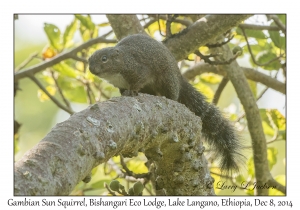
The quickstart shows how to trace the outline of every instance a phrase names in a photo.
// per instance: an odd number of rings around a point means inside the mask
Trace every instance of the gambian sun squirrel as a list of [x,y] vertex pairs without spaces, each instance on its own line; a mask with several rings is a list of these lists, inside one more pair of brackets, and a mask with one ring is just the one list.
[[205,97],[183,78],[178,67],[177,62],[171,52],[161,43],[146,35],[136,34],[124,38],[114,47],[109,47],[96,51],[89,59],[89,68],[92,73],[108,81],[112,84],[120,89],[122,95],[135,95],[139,92],[163,96],[181,103],[185,105],[193,112],[203,120],[202,131],[205,138],[220,159],[220,164],[221,170],[227,172],[238,171],[238,162],[244,157],[240,153],[242,146],[239,141],[238,136],[234,128],[227,119],[224,118],[217,107],[207,102]]

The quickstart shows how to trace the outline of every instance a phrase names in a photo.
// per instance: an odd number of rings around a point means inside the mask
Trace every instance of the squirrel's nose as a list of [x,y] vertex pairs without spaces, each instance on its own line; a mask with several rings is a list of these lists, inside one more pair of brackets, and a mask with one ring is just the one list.
[[89,65],[89,70],[92,72],[90,73],[95,73],[95,67],[93,65]]

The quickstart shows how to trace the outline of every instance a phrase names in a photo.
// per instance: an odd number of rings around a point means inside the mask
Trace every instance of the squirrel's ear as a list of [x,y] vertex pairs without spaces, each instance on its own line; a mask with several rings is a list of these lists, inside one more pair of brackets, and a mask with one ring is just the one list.
[[117,62],[121,61],[120,60],[120,55],[119,57],[120,54],[119,49],[113,49],[112,55],[112,59]]
[[119,49],[114,49],[112,54],[114,58],[115,57],[118,57],[119,55]]

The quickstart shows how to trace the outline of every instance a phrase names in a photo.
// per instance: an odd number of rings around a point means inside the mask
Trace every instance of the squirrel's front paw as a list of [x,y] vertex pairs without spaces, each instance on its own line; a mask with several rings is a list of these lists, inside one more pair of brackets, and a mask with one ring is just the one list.
[[121,95],[124,96],[137,96],[138,95],[138,91],[130,90],[126,90],[122,91]]

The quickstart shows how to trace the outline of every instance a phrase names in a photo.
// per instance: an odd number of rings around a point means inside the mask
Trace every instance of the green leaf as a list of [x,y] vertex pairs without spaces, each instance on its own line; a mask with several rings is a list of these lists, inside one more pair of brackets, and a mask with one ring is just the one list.
[[[269,33],[270,37],[273,42],[275,46],[281,49],[285,50],[286,46],[286,39],[285,37],[280,35],[279,31],[269,31]],[[272,23],[271,26],[276,24],[274,23]]]
[[75,15],[75,17],[81,22],[81,26],[82,25],[88,29],[92,31],[94,31],[95,27],[95,25],[92,21],[90,16],[89,15],[87,16],[79,15]]
[[[245,33],[246,33],[247,37],[251,37],[259,39],[265,39],[267,38],[265,34],[261,31],[260,30],[244,29]],[[237,28],[236,31],[237,34],[242,35],[243,35],[242,30],[239,28]]]
[[255,177],[254,164],[253,157],[251,157],[247,162],[248,173],[251,177]]
[[281,64],[279,60],[279,59],[272,61],[273,62],[267,63],[270,61],[276,58],[278,56],[274,53],[269,51],[265,51],[257,55],[258,58],[256,58],[258,63],[261,64],[265,64],[268,63],[268,64],[264,66],[261,67],[265,69],[266,70],[279,70],[277,69],[281,68]]
[[204,82],[212,84],[217,84],[221,82],[222,78],[221,76],[211,73],[204,73],[206,74],[202,74],[200,77],[201,81]]
[[86,96],[87,98],[86,92],[83,86],[82,85],[80,86],[75,86],[75,87],[71,89],[65,90],[63,92],[66,98],[73,102],[82,103],[87,103],[87,99]]
[[193,86],[200,92],[206,96],[209,101],[211,101],[212,100],[214,96],[214,92],[209,86],[202,83],[203,82],[199,82]]
[[270,171],[277,162],[277,157],[278,151],[277,149],[273,147],[269,147],[267,150],[268,161],[270,169]]
[[73,78],[76,78],[78,75],[73,68],[64,62],[63,61],[61,62],[60,63],[53,66],[53,69],[57,71],[58,72],[59,72],[63,75]]
[[77,27],[77,19],[75,18],[71,24],[67,26],[63,36],[63,41],[64,47],[68,47],[71,46],[72,42],[72,40],[76,31]]
[[63,49],[63,47],[61,43],[61,34],[60,29],[56,26],[52,24],[49,24],[45,23],[44,26],[44,31],[45,31],[51,46],[59,51]]
[[273,121],[279,130],[285,130],[286,128],[286,118],[276,109],[272,109],[270,110],[269,111],[270,115]]
[[83,41],[87,41],[91,38],[91,34],[89,30],[88,30],[82,25],[81,24],[79,28],[81,36],[83,40]]
[[285,14],[281,14],[276,16],[278,16],[278,17],[285,26],[286,24],[286,15]]
[[92,188],[99,189],[105,188],[104,183],[109,183],[112,181],[110,180],[100,180],[92,184],[91,185],[90,187]]
[[261,116],[263,129],[265,134],[268,135],[273,136],[275,132],[271,124],[270,120],[268,116],[268,111],[265,109],[260,109],[260,114]]

